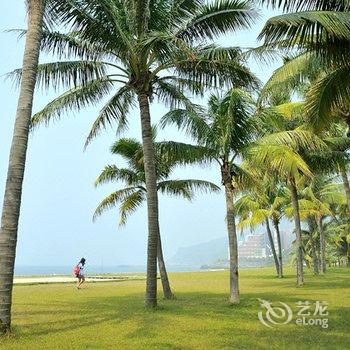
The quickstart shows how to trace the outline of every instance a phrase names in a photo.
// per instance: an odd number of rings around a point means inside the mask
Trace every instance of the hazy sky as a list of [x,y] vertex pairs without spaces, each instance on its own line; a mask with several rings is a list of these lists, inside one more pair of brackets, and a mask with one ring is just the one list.
[[[71,265],[82,256],[86,257],[90,264],[99,265],[103,259],[104,265],[129,264],[145,265],[147,231],[145,206],[130,218],[125,228],[117,230],[118,209],[106,213],[94,224],[91,219],[94,209],[100,200],[119,185],[105,186],[95,190],[92,183],[102,168],[108,163],[121,165],[120,159],[111,156],[108,151],[115,138],[113,132],[104,133],[83,153],[83,146],[85,138],[98,111],[97,107],[64,115],[60,121],[47,128],[41,127],[33,133],[30,139],[24,186],[17,255],[17,265]],[[181,247],[225,236],[225,201],[222,193],[215,195],[200,195],[191,203],[168,197],[160,196],[160,221],[165,256],[170,257]],[[23,39],[18,41],[15,34],[3,32],[9,29],[26,27],[24,1],[2,1],[0,27],[0,76],[21,66],[23,50]],[[0,84],[1,117],[0,122],[0,197],[2,201],[18,92],[11,82],[2,78]],[[226,45],[255,46],[257,35],[266,19],[273,14],[265,11],[261,19],[252,29],[222,38],[219,43]],[[208,179],[220,185],[219,169],[215,166],[204,169],[195,167],[177,170],[173,178],[189,178]],[[140,139],[139,117],[137,111],[133,111],[130,116],[130,129],[126,135]],[[54,97],[55,93],[38,91],[33,110],[37,111]],[[252,62],[251,69],[263,80],[267,80],[274,67],[259,66]],[[159,139],[183,140],[183,136],[174,129],[159,133]],[[153,104],[152,109],[153,122],[156,123],[166,110],[158,104]],[[41,57],[42,62],[49,61],[49,57]]]

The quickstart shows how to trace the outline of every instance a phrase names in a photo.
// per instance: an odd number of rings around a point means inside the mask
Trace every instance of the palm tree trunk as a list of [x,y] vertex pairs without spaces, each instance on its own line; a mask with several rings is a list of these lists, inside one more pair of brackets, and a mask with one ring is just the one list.
[[158,238],[158,242],[157,255],[159,272],[160,274],[163,291],[164,297],[166,299],[173,299],[174,297],[173,293],[172,293],[170,285],[166,268],[163,255],[161,239],[160,234],[159,234]]
[[283,278],[283,269],[282,252],[281,235],[280,236],[279,222],[276,220],[273,221],[273,222],[277,237],[278,251],[278,259],[279,265],[278,276],[279,278]]
[[148,238],[147,261],[147,271],[146,288],[145,303],[147,307],[156,307],[157,303],[157,258],[158,238],[159,232],[158,201],[154,149],[150,116],[149,101],[147,93],[138,93],[141,123],[143,147],[147,199],[148,217]]
[[314,225],[312,224],[313,220],[310,216],[308,219],[308,224],[310,236],[309,237],[311,247],[312,259],[313,271],[315,275],[319,275],[319,263],[317,255],[317,250],[315,241],[313,236],[314,230]]
[[297,286],[302,286],[304,282],[303,265],[302,239],[301,228],[301,223],[299,209],[298,197],[296,184],[294,178],[290,178],[290,183],[293,211],[294,220],[295,224],[296,242],[297,269]]
[[270,245],[274,260],[275,264],[276,272],[278,276],[279,274],[279,264],[277,255],[276,251],[272,234],[270,226],[268,217],[267,216],[265,220],[267,231],[268,236],[270,244]]
[[320,246],[318,246],[317,249],[318,265],[318,270],[321,271],[322,269],[321,263],[321,259]]
[[[347,174],[346,168],[342,166],[341,168],[340,166],[340,173],[342,178],[346,196],[348,209],[348,223],[350,220],[350,187],[349,180]],[[350,266],[350,244],[348,245],[347,262],[347,266]]]
[[340,167],[340,173],[342,178],[343,184],[345,191],[347,201],[348,211],[350,214],[350,186],[349,181],[345,167]]
[[239,291],[238,261],[238,249],[236,229],[235,221],[234,198],[232,184],[227,182],[225,185],[226,205],[227,213],[226,217],[228,236],[229,242],[230,264],[230,293],[229,302],[233,304],[238,304],[240,300]]
[[322,217],[317,217],[317,224],[320,235],[320,245],[321,261],[320,259],[321,267],[321,272],[324,273],[326,272],[326,244],[325,235],[322,222]]
[[33,99],[41,41],[44,6],[43,0],[30,0],[28,3],[28,28],[23,59],[22,78],[20,88],[20,93],[18,102],[13,136],[9,159],[7,178],[2,211],[0,237],[0,333],[5,333],[11,331],[11,312],[13,281],[14,267],[16,251],[18,226],[20,211],[23,181],[27,150],[29,129],[32,112]]

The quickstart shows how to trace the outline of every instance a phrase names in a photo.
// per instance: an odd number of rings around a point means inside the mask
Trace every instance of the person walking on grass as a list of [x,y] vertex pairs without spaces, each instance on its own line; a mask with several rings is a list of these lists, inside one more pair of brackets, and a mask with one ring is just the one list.
[[81,285],[85,282],[84,269],[84,268],[86,261],[85,257],[84,259],[83,257],[78,264],[78,265],[75,266],[74,271],[75,276],[78,278],[77,284],[76,288],[79,289],[81,288]]

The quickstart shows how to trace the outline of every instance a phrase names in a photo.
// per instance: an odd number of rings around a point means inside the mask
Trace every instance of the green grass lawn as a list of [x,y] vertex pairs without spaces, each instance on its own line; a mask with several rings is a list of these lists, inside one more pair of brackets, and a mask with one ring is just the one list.
[[[83,290],[78,291],[70,284],[16,286],[14,290],[13,321],[15,334],[0,340],[0,349],[58,349],[62,350],[73,349],[233,349],[350,349],[350,269],[332,269],[324,276],[315,277],[307,273],[305,287],[296,288],[293,272],[287,269],[287,277],[280,281],[274,277],[272,269],[249,269],[241,271],[241,303],[237,306],[230,306],[227,302],[228,272],[211,272],[177,273],[169,275],[178,300],[170,301],[160,300],[158,309],[154,311],[145,310],[143,306],[144,281],[135,281],[96,283],[87,284]],[[329,305],[329,329],[324,329],[319,326],[303,326],[292,323],[268,328],[260,323],[257,316],[260,309],[259,298],[276,302],[281,301],[289,304],[293,311],[297,310],[295,303],[299,301],[327,301]]]

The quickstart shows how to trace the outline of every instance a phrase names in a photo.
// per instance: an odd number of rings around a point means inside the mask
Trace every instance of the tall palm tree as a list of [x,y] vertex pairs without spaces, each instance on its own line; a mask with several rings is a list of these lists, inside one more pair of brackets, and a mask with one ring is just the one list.
[[[110,194],[99,204],[94,213],[94,220],[105,211],[113,208],[119,204],[120,218],[119,225],[125,225],[129,215],[136,211],[146,199],[145,173],[144,168],[144,160],[142,146],[137,140],[131,139],[120,139],[114,143],[110,150],[112,154],[121,156],[127,163],[127,168],[120,168],[115,165],[107,165],[94,183],[97,186],[110,182],[122,181],[126,186]],[[154,142],[156,164],[157,186],[157,190],[162,193],[174,196],[179,196],[189,200],[193,199],[195,191],[218,191],[221,189],[211,182],[194,179],[170,180],[171,173],[177,165],[182,164],[186,161],[185,157],[194,147],[172,142]],[[158,266],[162,283],[164,296],[167,300],[173,298],[164,260],[160,235],[158,238],[158,250],[157,254],[158,262]],[[179,159],[165,150],[171,145],[170,151],[175,147],[181,148],[182,152],[177,153],[184,159]],[[155,128],[153,134],[155,139]]]
[[306,128],[302,116],[300,103],[294,102],[290,102],[277,106],[265,107],[260,110],[256,123],[259,127],[261,138],[248,149],[246,156],[247,162],[254,167],[260,167],[261,171],[265,172],[267,167],[278,177],[280,181],[284,181],[288,186],[292,203],[294,223],[296,236],[297,285],[300,286],[304,283],[303,268],[302,233],[298,196],[298,182],[303,181],[303,177],[312,177],[313,175],[309,165],[304,157],[307,153],[314,152],[324,152],[329,149],[326,144],[315,134]]
[[[60,61],[39,66],[39,82],[48,87],[61,85],[69,90],[51,102],[33,118],[33,126],[61,117],[62,112],[95,104],[112,95],[100,112],[87,139],[87,144],[104,128],[117,125],[117,131],[127,127],[127,114],[133,106],[137,105],[140,113],[146,182],[146,191],[148,214],[148,233],[147,278],[145,304],[150,307],[155,307],[157,303],[156,293],[157,289],[157,238],[159,234],[157,184],[151,126],[150,102],[155,98],[171,107],[194,108],[184,94],[184,90],[197,94],[202,93],[205,87],[222,86],[234,84],[243,86],[252,84],[256,80],[240,59],[240,51],[233,47],[223,48],[210,43],[215,37],[243,28],[249,28],[256,15],[249,0],[219,0],[209,3],[203,0],[160,1],[152,0],[71,0],[57,5],[53,12],[54,17],[71,28],[65,33],[45,31],[42,49],[59,56]],[[62,59],[68,57],[68,61]]]
[[267,167],[268,168],[279,176],[281,180],[285,181],[290,190],[292,203],[296,240],[297,268],[297,285],[300,286],[304,283],[303,268],[302,239],[302,235],[300,214],[298,198],[298,190],[297,183],[301,173],[307,176],[313,176],[308,166],[299,154],[298,151],[286,144],[276,144],[275,137],[279,135],[272,135],[265,137],[262,143],[258,143],[254,146],[250,148],[248,156],[250,158],[250,162],[256,166],[260,166],[265,172]]
[[292,50],[298,49],[298,55],[277,71],[271,79],[269,86],[288,81],[307,79],[310,68],[322,70],[324,74],[319,72],[316,80],[311,86],[306,95],[305,111],[315,130],[323,130],[330,122],[332,116],[341,114],[346,122],[350,125],[350,111],[348,106],[350,101],[350,67],[349,63],[350,41],[350,3],[346,0],[331,1],[327,0],[298,0],[294,1],[282,0],[260,0],[261,3],[268,4],[278,7],[282,7],[287,13],[269,19],[259,37],[264,40],[265,47]]
[[40,43],[42,34],[44,7],[44,0],[28,0],[28,27],[23,60],[22,77],[16,115],[14,130],[11,147],[1,220],[0,241],[0,333],[9,332],[11,327],[11,309],[14,267],[16,251],[18,227],[18,223],[20,212],[23,181],[28,142],[29,127],[32,114],[32,109],[34,90],[40,50]]
[[177,125],[179,129],[186,131],[189,136],[196,141],[198,145],[207,149],[206,161],[210,162],[214,162],[219,165],[222,183],[225,189],[226,207],[226,218],[229,243],[230,265],[230,295],[229,299],[230,303],[239,303],[238,256],[234,200],[236,189],[236,184],[241,181],[245,173],[239,166],[239,158],[242,153],[243,148],[247,146],[251,140],[252,134],[252,125],[250,121],[254,110],[254,102],[248,93],[242,89],[234,88],[222,96],[212,95],[209,99],[207,110],[194,111],[190,111],[182,109],[173,110],[163,117],[162,125],[173,124]]

